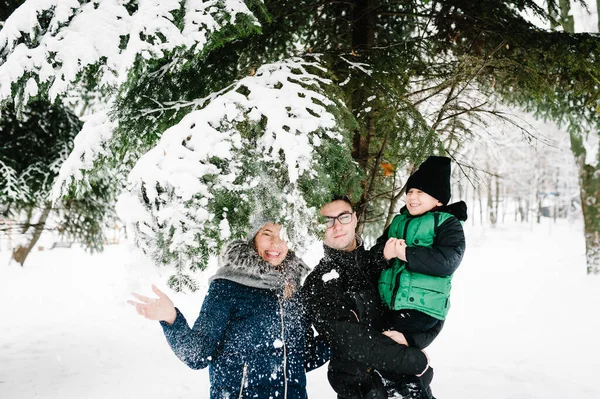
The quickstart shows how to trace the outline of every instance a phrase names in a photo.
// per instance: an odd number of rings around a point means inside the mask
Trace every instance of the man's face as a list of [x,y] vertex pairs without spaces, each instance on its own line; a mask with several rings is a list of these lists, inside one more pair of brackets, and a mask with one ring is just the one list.
[[[320,212],[322,216],[331,221],[333,219],[334,225],[326,229],[324,242],[328,247],[339,250],[350,251],[356,248],[355,231],[357,222],[356,215],[352,210],[351,206],[346,202],[341,200],[337,200],[327,204],[321,208]],[[340,219],[344,221],[350,220],[347,224],[340,223]]]

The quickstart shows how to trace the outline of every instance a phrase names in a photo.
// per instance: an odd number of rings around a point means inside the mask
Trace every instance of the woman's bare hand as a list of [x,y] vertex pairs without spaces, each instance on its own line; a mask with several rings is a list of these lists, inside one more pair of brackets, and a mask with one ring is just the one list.
[[159,298],[150,298],[133,292],[130,294],[140,302],[137,302],[132,300],[126,301],[136,308],[137,313],[150,320],[164,321],[172,325],[176,317],[176,311],[173,303],[168,296],[161,291],[154,285],[152,285],[152,290]]

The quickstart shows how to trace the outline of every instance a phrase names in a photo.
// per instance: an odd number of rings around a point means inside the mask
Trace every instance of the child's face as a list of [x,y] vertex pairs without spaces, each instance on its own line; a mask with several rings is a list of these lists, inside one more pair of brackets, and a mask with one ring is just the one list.
[[406,204],[410,214],[414,216],[421,215],[431,210],[436,207],[444,205],[442,203],[430,195],[422,191],[415,188],[411,188],[406,195]]

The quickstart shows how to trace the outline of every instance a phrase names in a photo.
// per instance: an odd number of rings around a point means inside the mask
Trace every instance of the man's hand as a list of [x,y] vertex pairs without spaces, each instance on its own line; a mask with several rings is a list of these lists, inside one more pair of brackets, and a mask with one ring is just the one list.
[[396,343],[408,346],[408,343],[404,335],[398,331],[390,330],[391,331],[387,331],[383,332],[383,334],[394,340]]
[[[396,343],[408,346],[408,342],[403,334],[397,331],[393,330],[391,330],[383,332],[383,334],[394,340]],[[430,361],[429,357],[425,351],[421,349],[421,351],[425,356],[427,360],[427,364],[425,369],[419,374],[415,376],[420,377],[424,375],[430,367]]]
[[148,319],[153,320],[164,321],[170,324],[174,323],[176,316],[176,311],[173,303],[168,296],[158,289],[156,286],[152,285],[152,290],[158,297],[158,299],[150,298],[133,292],[130,294],[141,302],[137,302],[130,300],[127,302],[136,308],[137,313]]
[[422,352],[425,356],[427,360],[427,364],[425,369],[421,373],[416,375],[416,377],[420,377],[424,375],[430,368],[430,361],[429,357],[425,351],[423,350],[421,350]]

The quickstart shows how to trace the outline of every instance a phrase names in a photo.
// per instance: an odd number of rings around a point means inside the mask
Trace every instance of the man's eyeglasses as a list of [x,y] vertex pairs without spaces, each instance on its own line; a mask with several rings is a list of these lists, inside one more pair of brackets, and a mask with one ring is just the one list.
[[325,220],[323,224],[328,228],[330,228],[334,226],[336,220],[338,220],[340,224],[348,224],[352,222],[352,213],[345,212],[335,217],[331,217],[329,216],[325,217]]

